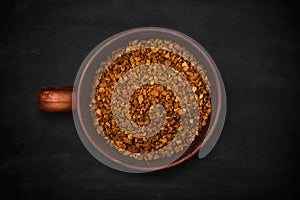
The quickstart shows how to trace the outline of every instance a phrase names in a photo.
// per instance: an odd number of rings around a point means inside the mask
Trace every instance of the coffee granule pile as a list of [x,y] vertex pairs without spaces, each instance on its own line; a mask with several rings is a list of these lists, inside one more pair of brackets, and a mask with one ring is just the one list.
[[[148,40],[136,40],[129,43],[128,45],[113,52],[112,56],[108,57],[106,61],[101,62],[99,68],[96,72],[90,107],[94,123],[98,134],[104,136],[108,142],[124,155],[139,160],[152,160],[171,156],[182,151],[190,145],[196,138],[205,133],[203,131],[204,127],[208,125],[211,112],[211,103],[209,89],[209,84],[203,68],[193,56],[184,48],[178,44],[171,41],[156,39]],[[164,107],[166,115],[162,128],[157,133],[136,135],[126,131],[119,127],[115,117],[124,118],[120,115],[116,116],[113,115],[112,100],[114,90],[118,82],[125,74],[134,69],[138,70],[139,66],[145,66],[152,69],[154,65],[161,65],[167,68],[171,68],[187,80],[196,98],[200,113],[196,113],[198,117],[190,116],[189,123],[199,122],[197,127],[197,131],[193,132],[188,130],[179,132],[181,124],[181,117],[186,110],[182,108],[180,102],[185,99],[179,99],[175,92],[170,87],[157,84],[158,75],[156,76],[142,77],[140,85],[130,97],[128,112],[131,119],[135,124],[141,127],[145,127],[149,125],[151,121],[151,106],[156,105],[160,105]],[[121,102],[115,109],[117,113],[118,109],[121,109]],[[158,112],[156,118],[162,118]],[[173,80],[167,80],[171,85]],[[124,120],[125,126],[128,122]]]

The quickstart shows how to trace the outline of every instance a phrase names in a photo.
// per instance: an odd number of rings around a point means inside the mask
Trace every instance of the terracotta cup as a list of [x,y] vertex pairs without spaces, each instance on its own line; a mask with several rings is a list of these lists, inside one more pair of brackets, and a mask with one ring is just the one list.
[[[117,170],[136,173],[153,171],[173,167],[187,160],[198,153],[199,158],[203,158],[209,153],[216,143],[221,133],[224,124],[226,113],[226,97],[224,85],[220,74],[213,60],[201,45],[191,38],[179,32],[169,29],[153,27],[144,27],[130,30],[120,33],[109,38],[101,43],[92,50],[85,59],[80,67],[75,81],[74,86],[59,86],[40,89],[37,99],[38,108],[42,111],[47,112],[69,112],[73,111],[73,116],[76,128],[79,136],[84,145],[91,154],[102,163]],[[202,137],[197,137],[196,139],[181,156],[174,160],[166,158],[153,161],[136,161],[127,157],[122,155],[113,148],[101,137],[96,133],[89,106],[90,102],[90,95],[92,91],[91,83],[95,77],[95,72],[99,67],[99,63],[107,58],[114,50],[119,48],[136,39],[141,40],[153,39],[158,38],[164,40],[169,40],[177,43],[184,47],[203,65],[210,84],[210,90],[212,110],[209,124],[206,128]]]

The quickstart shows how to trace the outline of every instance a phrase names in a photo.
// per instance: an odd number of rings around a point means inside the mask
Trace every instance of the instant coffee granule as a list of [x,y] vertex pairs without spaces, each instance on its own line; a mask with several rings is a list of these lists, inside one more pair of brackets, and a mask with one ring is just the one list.
[[[186,148],[198,137],[202,134],[206,134],[202,131],[209,121],[211,110],[211,103],[209,91],[209,84],[203,68],[195,58],[184,48],[178,44],[171,41],[156,39],[148,40],[136,40],[131,42],[123,48],[118,49],[114,51],[111,57],[107,57],[106,61],[101,62],[99,68],[96,72],[91,99],[90,109],[96,130],[99,135],[105,137],[108,143],[115,147],[120,153],[138,160],[152,160],[171,156],[182,151]],[[137,125],[141,127],[145,127],[151,123],[151,106],[156,105],[160,105],[164,107],[166,115],[162,128],[156,133],[143,133],[136,135],[121,129],[114,118],[112,106],[112,96],[117,83],[131,70],[138,70],[140,66],[145,66],[155,70],[155,65],[160,65],[166,68],[171,68],[184,77],[188,81],[197,100],[197,105],[193,106],[199,106],[200,113],[194,113],[198,116],[190,116],[189,123],[192,124],[198,120],[198,126],[197,131],[193,132],[188,130],[179,132],[181,124],[181,116],[187,111],[180,106],[180,102],[184,100],[179,98],[170,87],[157,84],[160,75],[142,77],[138,87],[130,97],[128,110],[131,120]],[[117,102],[114,113],[118,113],[120,119],[125,118],[118,110],[125,109],[123,102]],[[121,121],[119,120],[125,127],[128,120]],[[159,116],[152,116],[161,119],[160,113],[155,113]],[[171,80],[167,80],[169,84],[173,84]],[[136,74],[138,77],[139,71]]]

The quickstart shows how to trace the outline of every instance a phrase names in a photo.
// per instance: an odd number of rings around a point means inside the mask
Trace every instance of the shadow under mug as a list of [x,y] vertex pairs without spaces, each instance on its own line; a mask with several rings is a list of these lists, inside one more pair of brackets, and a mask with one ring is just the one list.
[[[137,173],[153,171],[173,167],[178,165],[189,159],[199,152],[198,157],[203,158],[210,152],[215,145],[222,131],[226,115],[226,97],[224,85],[220,74],[213,60],[201,45],[191,38],[179,32],[169,29],[154,27],[145,27],[130,30],[120,33],[109,38],[101,43],[92,50],[85,59],[80,67],[75,80],[74,86],[63,86],[49,87],[40,89],[37,100],[38,107],[41,111],[48,112],[69,112],[73,111],[73,117],[78,134],[85,147],[96,159],[110,167],[121,171]],[[135,40],[144,40],[158,38],[175,42],[184,47],[199,61],[205,70],[210,84],[210,88],[211,104],[212,108],[209,125],[205,128],[206,133],[196,138],[184,153],[177,159],[173,161],[166,158],[160,159],[163,161],[158,161],[150,164],[146,162],[139,162],[141,163],[132,162],[127,158],[108,145],[106,141],[96,133],[93,123],[89,106],[90,102],[90,95],[92,91],[91,83],[95,75],[95,71],[99,68],[99,63],[108,57],[115,50]]]

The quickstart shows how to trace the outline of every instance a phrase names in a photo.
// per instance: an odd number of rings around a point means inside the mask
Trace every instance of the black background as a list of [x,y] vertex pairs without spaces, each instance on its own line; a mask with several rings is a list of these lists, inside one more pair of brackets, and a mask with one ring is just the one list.
[[[157,1],[142,0],[138,1],[80,1],[76,0],[46,1],[19,1],[1,2],[1,69],[1,140],[1,161],[0,166],[1,188],[1,199],[9,199],[17,196],[26,199],[122,199],[136,198],[151,199],[181,198],[196,199],[213,199],[217,198],[234,199],[261,199],[269,197],[292,196],[299,176],[296,162],[299,151],[296,145],[297,126],[299,121],[297,99],[300,90],[299,77],[299,54],[298,33],[296,26],[296,11],[297,5],[276,1]],[[94,159],[86,150],[77,135],[71,113],[57,114],[49,114],[38,111],[36,107],[35,96],[40,87],[56,85],[72,85],[81,62],[93,47],[108,37],[125,30],[145,26],[159,26],[174,29],[190,36],[203,45],[216,62],[223,77],[227,93],[228,109],[225,127],[219,141],[211,153],[201,161],[196,157],[177,167],[168,170],[144,174],[130,174],[116,171],[105,166]]]

